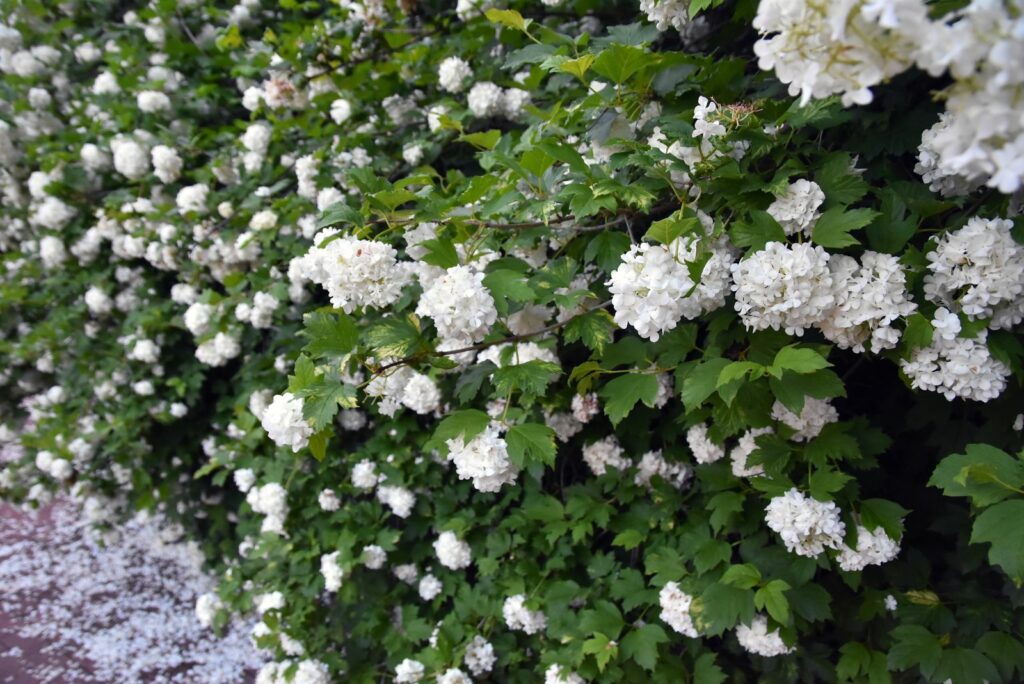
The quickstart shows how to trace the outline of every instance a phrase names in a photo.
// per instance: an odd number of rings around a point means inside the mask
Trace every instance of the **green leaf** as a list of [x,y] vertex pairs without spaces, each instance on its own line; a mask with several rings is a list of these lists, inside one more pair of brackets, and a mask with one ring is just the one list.
[[970,497],[974,505],[981,507],[988,506],[1003,500],[1014,494],[1024,486],[1024,465],[1021,461],[998,449],[986,444],[972,444],[967,446],[965,454],[954,454],[943,459],[936,468],[928,484],[942,489],[945,495]]
[[688,11],[688,17],[692,20],[701,12],[711,7],[717,0],[691,0]]
[[497,394],[501,396],[507,396],[516,391],[535,397],[545,394],[548,385],[561,373],[561,369],[558,365],[546,361],[534,360],[520,364],[514,363],[514,356],[511,363],[494,371],[491,379]]
[[703,229],[697,216],[683,216],[681,209],[666,218],[653,223],[643,237],[647,240],[667,245],[682,235],[695,233]]
[[653,583],[657,586],[661,586],[670,581],[678,581],[686,574],[685,567],[685,561],[678,551],[670,547],[657,547],[648,551],[646,555],[644,568],[646,573],[653,576]]
[[899,625],[890,632],[893,642],[888,654],[888,664],[891,669],[906,670],[915,666],[919,667],[923,676],[928,680],[938,666],[942,653],[942,649],[938,638],[924,627],[917,625]]
[[546,425],[534,423],[525,423],[510,427],[506,435],[506,440],[510,457],[522,463],[528,458],[551,466],[555,464],[556,447],[554,431]]
[[707,636],[716,636],[721,634],[727,629],[731,629],[739,623],[750,624],[754,618],[755,609],[752,591],[720,583],[714,583],[704,590],[691,608],[698,630]]
[[860,244],[860,241],[850,235],[851,231],[867,226],[879,213],[869,209],[856,209],[848,211],[841,207],[835,207],[824,212],[817,221],[812,231],[812,239],[814,243],[826,248],[841,248],[853,245]]
[[768,242],[778,242],[785,243],[787,238],[783,228],[778,224],[776,220],[765,211],[753,210],[750,214],[750,221],[735,223],[729,231],[732,242],[738,247],[761,251]]
[[615,44],[602,51],[593,63],[592,67],[595,72],[610,79],[614,84],[623,84],[636,72],[651,62],[653,55],[643,49],[632,46]]
[[611,542],[612,546],[621,547],[628,550],[638,547],[646,539],[647,535],[642,531],[634,529],[628,529],[617,534]]
[[792,587],[782,579],[773,579],[755,593],[754,599],[755,607],[759,610],[765,609],[771,617],[781,624],[790,624],[790,614],[789,603],[784,593]]
[[417,199],[416,195],[410,191],[404,188],[391,188],[374,193],[369,197],[371,203],[387,212],[393,212],[398,206]]
[[694,663],[693,674],[693,680],[694,684],[722,684],[727,678],[724,672],[715,662],[715,654],[706,652],[699,656]]
[[638,401],[642,401],[646,406],[653,407],[658,392],[659,384],[657,378],[654,374],[631,374],[619,376],[604,385],[599,393],[603,400],[604,412],[615,426],[631,412]]
[[465,409],[452,413],[439,423],[433,435],[433,441],[443,444],[448,440],[462,436],[465,443],[482,432],[490,422],[490,418],[485,412],[475,409]]
[[400,358],[408,356],[420,343],[420,334],[419,319],[411,314],[405,316],[385,318],[366,330],[366,342],[378,358],[384,358],[393,357]]
[[618,652],[618,646],[608,637],[603,634],[596,634],[583,642],[582,649],[582,653],[593,655],[597,664],[599,671],[603,672],[610,660],[616,657]]
[[459,265],[459,258],[454,244],[451,240],[443,238],[435,238],[421,241],[418,245],[428,251],[419,259],[426,263],[446,269]]
[[743,495],[737,492],[720,492],[711,498],[707,503],[707,507],[711,512],[709,520],[713,530],[717,532],[724,528],[729,519],[732,514],[742,511],[744,499]]
[[653,671],[658,663],[658,645],[670,641],[663,629],[656,624],[649,623],[631,631],[622,639],[620,647],[624,656],[631,658],[638,664],[646,670]]
[[460,374],[456,381],[454,393],[457,400],[462,404],[466,404],[476,397],[482,386],[491,376],[497,367],[491,361],[485,361],[477,364]]
[[326,455],[326,448],[332,431],[329,429],[322,430],[313,435],[309,440],[308,446],[312,454],[317,461],[323,461]]
[[782,378],[769,378],[769,385],[773,393],[779,401],[794,413],[799,414],[803,408],[805,397],[809,396],[820,399],[845,396],[845,389],[841,380],[833,371],[825,369],[809,374],[803,375],[790,372],[784,374]]
[[748,361],[735,361],[724,367],[720,373],[716,382],[716,388],[720,388],[733,382],[744,379],[750,374],[754,373],[758,375],[762,374],[764,370],[763,365]]
[[929,346],[933,339],[934,331],[930,321],[926,317],[919,313],[914,313],[906,318],[906,328],[902,337],[904,354],[908,354],[912,349]]
[[605,600],[599,600],[594,603],[594,608],[580,612],[579,628],[586,634],[603,634],[611,639],[617,639],[625,624],[620,611],[612,602]]
[[808,485],[810,493],[814,498],[823,501],[827,501],[831,499],[830,495],[842,489],[853,478],[846,474],[829,468],[826,468],[817,470],[810,475],[808,479]]
[[973,684],[979,682],[996,682],[1000,681],[998,668],[987,657],[975,650],[964,648],[951,648],[943,650],[938,668],[934,676],[936,681],[950,681],[954,684]]
[[585,259],[590,262],[596,262],[603,271],[611,273],[619,264],[622,255],[630,249],[630,240],[627,234],[611,231],[602,231],[589,240],[584,255]]
[[989,657],[998,669],[1003,681],[1008,682],[1015,681],[1014,676],[1015,671],[1018,682],[1024,675],[1024,646],[1020,641],[1005,633],[992,631],[982,635],[975,644],[975,649]]
[[693,557],[695,567],[698,573],[703,574],[721,564],[729,561],[732,556],[732,548],[730,544],[724,541],[713,539],[709,539],[702,544],[697,550]]
[[523,505],[522,512],[529,520],[535,520],[547,523],[559,522],[565,520],[565,511],[560,501],[554,497],[542,494],[534,494],[527,497]]
[[565,342],[570,343],[581,340],[587,348],[599,355],[603,354],[605,347],[613,338],[613,332],[616,328],[613,317],[604,309],[597,309],[572,318],[564,327],[562,333]]
[[835,152],[828,155],[821,167],[815,175],[815,182],[821,187],[826,197],[826,208],[837,205],[845,206],[852,204],[863,197],[867,192],[869,187],[860,174],[852,171],[854,161],[849,153],[841,152]]
[[832,616],[831,609],[832,596],[818,584],[809,583],[792,589],[787,593],[787,597],[794,612],[805,620],[812,622],[829,620]]
[[514,10],[488,9],[485,13],[486,18],[492,23],[500,24],[523,32],[527,31],[528,27],[532,24],[532,20],[523,18],[519,12]]
[[342,203],[335,203],[325,209],[318,220],[316,226],[318,230],[341,223],[350,224],[360,229],[364,224],[363,215],[358,211]]
[[342,311],[318,311],[305,315],[304,320],[305,330],[301,333],[310,340],[303,349],[307,353],[314,356],[336,358],[346,355],[354,349],[358,342],[359,329],[353,319]]
[[594,55],[587,53],[576,59],[568,60],[559,64],[556,70],[574,75],[581,81],[586,82],[584,76],[596,59]]
[[497,145],[501,137],[501,131],[497,129],[493,129],[485,132],[480,132],[460,135],[457,140],[461,142],[465,142],[481,150],[493,150]]
[[862,644],[855,642],[849,642],[840,648],[841,656],[837,664],[836,671],[837,678],[841,681],[847,681],[852,680],[862,673],[867,674],[871,664],[871,651]]
[[897,539],[901,537],[903,529],[902,519],[910,512],[896,503],[888,500],[875,498],[861,501],[860,506],[861,523],[871,532],[880,526],[890,538]]
[[333,419],[341,407],[353,408],[357,405],[355,388],[350,385],[334,382],[322,382],[298,393],[304,398],[303,411],[303,417],[311,421],[314,430],[318,431],[329,424]]
[[726,366],[730,365],[731,361],[725,358],[718,357],[703,360],[690,370],[683,378],[681,395],[687,414],[699,407],[716,391],[719,376]]
[[768,369],[768,373],[781,380],[783,371],[787,370],[800,374],[808,374],[832,366],[823,356],[813,349],[794,345],[787,345],[778,351],[772,364]]
[[735,565],[729,567],[722,576],[719,581],[723,583],[743,589],[750,589],[760,584],[762,575],[759,570],[752,564],[746,563],[745,564]]
[[887,187],[877,192],[881,202],[880,214],[866,229],[868,242],[872,249],[885,253],[897,255],[901,253],[904,247],[917,229],[918,219],[916,215],[907,213],[907,207],[902,197],[893,189]]
[[536,294],[529,284],[524,274],[512,270],[498,269],[486,274],[482,283],[490,290],[495,302],[495,306],[500,314],[507,315],[508,311],[508,301],[527,302],[535,298]]
[[990,563],[999,566],[1011,579],[1018,588],[1024,584],[1024,527],[1021,523],[1024,518],[1024,499],[1015,499],[996,504],[984,510],[976,519],[972,528],[971,543],[990,543],[991,547],[988,556]]

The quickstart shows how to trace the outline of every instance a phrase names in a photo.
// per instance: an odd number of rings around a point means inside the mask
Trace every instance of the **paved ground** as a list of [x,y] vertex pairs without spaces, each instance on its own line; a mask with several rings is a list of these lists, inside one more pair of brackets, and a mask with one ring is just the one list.
[[248,628],[236,624],[222,640],[202,628],[193,616],[195,597],[211,588],[211,580],[199,570],[196,549],[172,539],[152,520],[132,520],[103,546],[79,519],[74,505],[62,500],[39,511],[27,512],[0,503],[0,684],[239,684],[250,681],[261,659],[248,642]]

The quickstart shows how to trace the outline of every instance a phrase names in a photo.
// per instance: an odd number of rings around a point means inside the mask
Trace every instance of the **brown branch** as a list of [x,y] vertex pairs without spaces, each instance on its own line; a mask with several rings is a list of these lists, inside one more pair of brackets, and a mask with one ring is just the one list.
[[392,368],[408,365],[431,356],[446,356],[469,352],[478,351],[501,344],[514,343],[527,340],[540,335],[557,330],[571,322],[593,311],[609,307],[612,302],[608,300],[584,312],[529,333],[513,335],[490,342],[484,342],[462,348],[441,351],[437,350],[410,355],[402,359],[385,364],[374,371],[374,376],[377,376]]

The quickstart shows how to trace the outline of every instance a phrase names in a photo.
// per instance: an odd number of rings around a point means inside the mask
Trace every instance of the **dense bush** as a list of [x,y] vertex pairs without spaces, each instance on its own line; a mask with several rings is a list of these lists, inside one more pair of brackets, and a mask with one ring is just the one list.
[[1021,463],[1024,289],[1024,226],[1019,217],[1024,176],[1024,7],[1019,0],[813,2],[809,0],[511,1],[376,0],[110,3],[6,1],[0,31],[0,179],[2,194],[0,305],[4,438],[22,441],[26,462],[6,465],[0,482],[7,497],[36,504],[67,488],[99,525],[133,509],[161,508],[201,542],[223,585],[198,601],[197,616],[216,631],[237,611],[263,615],[254,635],[270,660],[257,681],[558,682],[1018,681],[1023,675],[1024,467]]

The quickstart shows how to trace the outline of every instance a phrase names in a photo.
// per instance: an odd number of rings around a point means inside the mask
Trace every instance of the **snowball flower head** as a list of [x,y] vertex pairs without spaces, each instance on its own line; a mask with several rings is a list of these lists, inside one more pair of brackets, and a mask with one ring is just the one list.
[[433,545],[439,561],[444,566],[453,570],[458,570],[468,567],[472,561],[471,548],[467,543],[458,539],[454,532],[446,531],[441,533]]
[[913,350],[909,359],[901,359],[900,367],[910,380],[912,388],[942,393],[949,401],[959,398],[986,402],[999,396],[1006,387],[1011,370],[1006,364],[992,356],[987,344],[988,330],[982,330],[974,339],[958,338],[948,340],[940,334],[934,334],[931,344]]
[[804,243],[789,246],[776,242],[768,242],[764,249],[737,263],[732,265],[733,287],[736,296],[735,307],[746,327],[751,330],[776,329],[791,335],[802,335],[805,329],[822,320],[834,302],[831,273],[828,267],[829,255],[822,247]]
[[349,313],[360,307],[383,307],[395,303],[409,277],[409,271],[398,264],[396,250],[385,243],[345,236],[328,240],[332,235],[323,232],[316,237],[316,246],[312,247],[304,258],[304,265],[307,269],[309,279],[321,285],[328,291],[332,305]]
[[661,609],[661,619],[676,631],[688,637],[695,638],[699,636],[690,611],[693,600],[693,596],[682,591],[676,582],[669,582],[664,585],[659,594],[659,602]]
[[448,340],[465,341],[470,344],[481,341],[498,317],[492,296],[483,284],[484,273],[476,272],[466,266],[457,266],[450,268],[422,295],[416,309],[417,315],[431,317],[441,337]]
[[623,455],[624,451],[613,434],[598,441],[584,446],[582,451],[584,460],[590,468],[594,475],[599,476],[604,475],[608,468],[623,470],[631,465],[629,459]]
[[813,226],[820,214],[818,210],[825,200],[825,194],[817,183],[804,179],[800,179],[789,185],[782,195],[777,198],[768,208],[767,213],[773,217],[782,227],[787,235],[802,234],[809,237]]
[[336,551],[321,556],[321,564],[320,571],[325,581],[325,587],[326,591],[333,593],[337,592],[341,587],[343,576],[343,572],[338,562],[340,551]]
[[697,260],[701,246],[701,238],[692,235],[678,238],[667,246],[642,243],[633,246],[622,258],[622,263],[613,271],[607,284],[612,295],[615,321],[622,329],[632,325],[643,338],[657,341],[662,333],[674,329],[682,318],[692,319],[723,305],[730,286],[730,268],[734,260],[733,252],[726,241],[719,240],[710,245],[711,257],[704,265],[699,284],[695,284],[686,265]]
[[449,450],[448,459],[454,463],[459,479],[471,479],[476,490],[486,492],[498,492],[504,484],[513,484],[518,476],[518,468],[510,461],[506,442],[500,435],[497,426],[491,425],[467,442],[462,435],[446,441]]
[[779,401],[774,402],[772,409],[772,418],[783,423],[795,431],[792,440],[799,442],[808,441],[819,435],[825,425],[836,422],[838,418],[838,412],[828,401],[805,396],[803,408],[798,416]]
[[766,522],[768,527],[780,535],[788,551],[801,556],[815,557],[827,548],[841,549],[846,525],[840,520],[840,512],[835,502],[822,502],[806,496],[795,488],[789,490],[783,495],[772,498],[766,509]]
[[314,429],[303,416],[303,399],[288,392],[276,396],[264,412],[261,423],[270,438],[279,446],[291,448],[293,452],[297,452],[306,447]]
[[769,632],[767,626],[767,618],[762,615],[756,615],[750,625],[742,624],[738,625],[736,629],[737,639],[742,647],[750,653],[764,657],[773,657],[792,653],[795,649],[786,646],[777,630]]
[[855,549],[843,544],[837,557],[840,566],[844,571],[853,572],[862,570],[869,565],[881,565],[895,559],[900,550],[899,542],[890,538],[882,527],[878,527],[873,532],[861,525],[857,525],[857,543]]
[[465,61],[458,57],[447,57],[438,67],[438,82],[440,87],[444,90],[451,93],[459,93],[465,88],[465,81],[471,77],[473,72],[469,64]]
[[714,443],[708,436],[708,426],[704,423],[699,423],[692,426],[688,429],[686,437],[687,443],[697,462],[701,464],[707,464],[716,462],[725,456],[725,449],[719,445]]
[[514,630],[520,630],[530,635],[543,631],[547,625],[547,619],[543,612],[529,610],[525,604],[526,596],[522,594],[517,594],[506,599],[503,605],[502,613],[508,628]]
[[414,684],[422,679],[425,675],[425,669],[423,664],[418,661],[407,658],[400,662],[395,671],[395,680],[396,684]]

